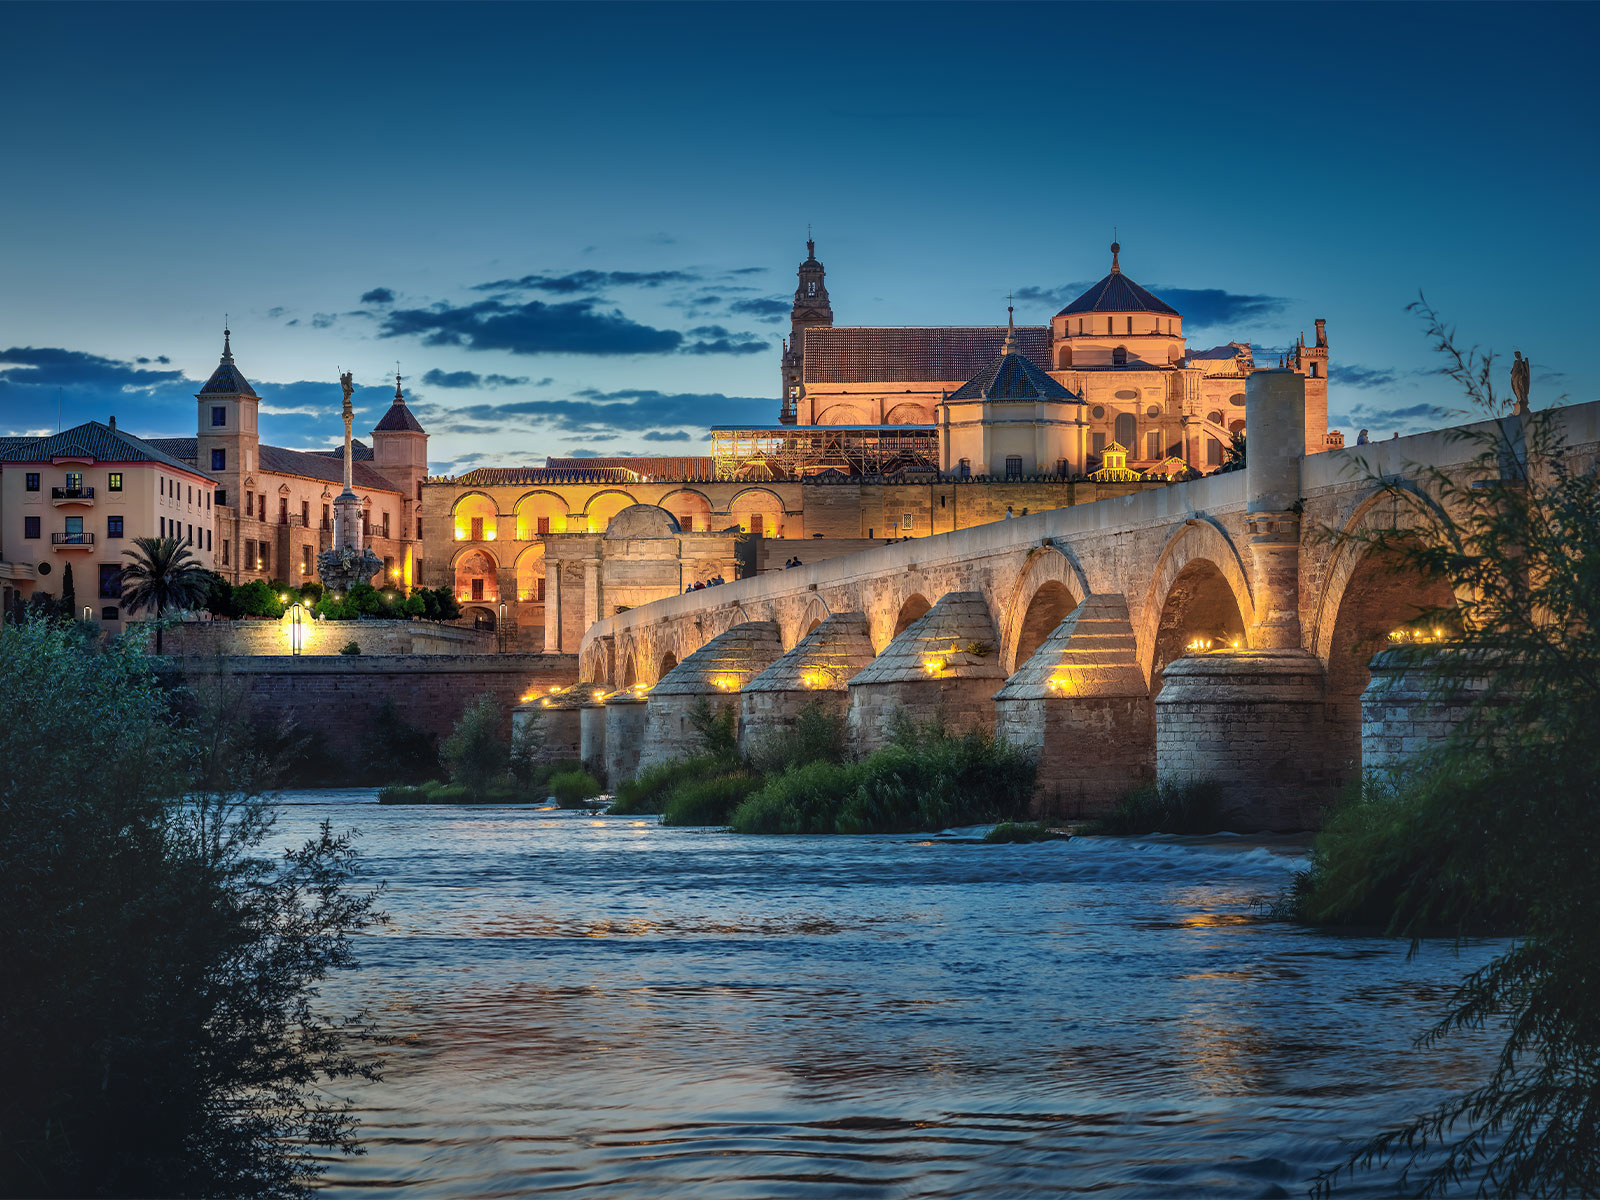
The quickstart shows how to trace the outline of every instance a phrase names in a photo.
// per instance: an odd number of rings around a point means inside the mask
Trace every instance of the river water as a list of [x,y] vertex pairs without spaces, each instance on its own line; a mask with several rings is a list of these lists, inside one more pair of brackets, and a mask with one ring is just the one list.
[[[1481,1038],[1422,1053],[1411,1045],[1463,972],[1490,956],[1494,944],[1429,948],[1408,960],[1403,943],[1315,932],[1256,918],[1252,902],[1283,887],[1303,854],[1299,845],[1230,838],[1074,839],[1071,843],[1016,846],[917,836],[755,838],[548,809],[380,807],[370,791],[288,792],[273,842],[297,842],[323,819],[356,830],[370,876],[386,880],[390,926],[362,941],[363,969],[327,989],[334,1000],[355,992],[391,1035],[382,1082],[353,1089],[367,1155],[331,1162],[325,1191],[342,1198],[399,1188],[409,1197],[842,1197],[1295,1195],[1365,1135],[1481,1078],[1493,1047]],[[1387,1195],[1391,1176],[1359,1176],[1349,1195]]]

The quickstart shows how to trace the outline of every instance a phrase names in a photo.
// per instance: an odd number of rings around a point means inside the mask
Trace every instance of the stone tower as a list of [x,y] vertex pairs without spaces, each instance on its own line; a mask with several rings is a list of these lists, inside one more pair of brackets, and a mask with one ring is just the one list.
[[231,331],[225,328],[223,349],[219,365],[196,396],[198,407],[196,466],[213,476],[217,486],[216,504],[237,508],[247,480],[252,478],[259,465],[259,436],[258,413],[260,398],[235,365],[230,343]]
[[1314,344],[1308,346],[1302,333],[1299,337],[1290,361],[1293,370],[1305,377],[1305,450],[1306,454],[1319,453],[1327,448],[1327,396],[1329,357],[1325,318],[1316,318]]
[[[401,385],[401,377],[397,372],[394,398],[390,408],[374,427],[372,433],[373,467],[393,484],[403,494],[400,534],[405,540],[415,536],[420,544],[420,506],[423,481],[427,473],[427,434],[415,416],[406,405]],[[408,589],[413,586],[419,567],[413,558],[413,550],[408,546],[401,567],[401,583]]]
[[791,333],[782,355],[783,396],[780,417],[782,424],[795,424],[799,399],[803,394],[803,371],[804,331],[811,326],[832,326],[833,315],[825,283],[825,268],[815,257],[815,241],[808,236],[807,244],[808,257],[799,265],[797,283],[791,313]]

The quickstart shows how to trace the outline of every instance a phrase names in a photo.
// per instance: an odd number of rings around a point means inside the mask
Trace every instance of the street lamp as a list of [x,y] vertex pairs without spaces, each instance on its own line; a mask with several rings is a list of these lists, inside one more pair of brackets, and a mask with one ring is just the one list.
[[497,631],[499,635],[499,649],[501,653],[505,652],[507,639],[506,624],[505,626],[507,607],[506,603],[502,601],[498,605],[499,615],[497,626]]

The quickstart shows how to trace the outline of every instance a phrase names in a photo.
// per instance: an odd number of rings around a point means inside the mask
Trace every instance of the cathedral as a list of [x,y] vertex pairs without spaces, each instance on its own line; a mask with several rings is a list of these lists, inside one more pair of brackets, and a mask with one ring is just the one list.
[[[1180,312],[1124,274],[1114,241],[1109,273],[1040,326],[854,327],[835,325],[823,268],[809,239],[793,299],[790,335],[783,348],[780,423],[792,429],[833,427],[865,436],[871,428],[908,427],[926,434],[931,467],[959,477],[1081,476],[1102,467],[1108,446],[1131,468],[1151,474],[1185,468],[1205,472],[1221,465],[1233,434],[1244,428],[1245,379],[1259,367],[1246,341],[1197,350],[1188,348]],[[1301,336],[1276,369],[1290,369],[1306,377],[1305,452],[1316,453],[1343,442],[1326,428],[1328,348],[1324,319],[1318,319],[1311,345]]]

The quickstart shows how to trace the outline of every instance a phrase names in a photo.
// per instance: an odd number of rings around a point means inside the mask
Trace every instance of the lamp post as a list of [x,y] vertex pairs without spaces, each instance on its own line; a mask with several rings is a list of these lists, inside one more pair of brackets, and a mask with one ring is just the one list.
[[86,623],[91,620],[92,610],[91,606],[86,605],[83,609],[83,619]]
[[506,649],[507,637],[505,622],[507,609],[507,604],[503,601],[498,604],[498,614],[497,629],[499,644],[499,652],[504,653]]

